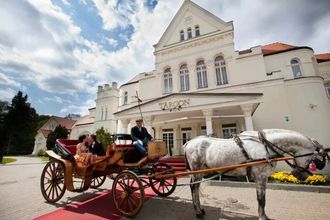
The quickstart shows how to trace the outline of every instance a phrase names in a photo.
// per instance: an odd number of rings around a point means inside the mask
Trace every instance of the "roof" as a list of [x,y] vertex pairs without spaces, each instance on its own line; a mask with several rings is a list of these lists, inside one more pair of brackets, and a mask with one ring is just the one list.
[[319,63],[323,62],[330,61],[330,53],[326,53],[322,54],[319,54],[315,55],[317,62]]
[[261,46],[262,52],[265,55],[272,54],[278,52],[284,51],[294,48],[296,48],[296,46],[291,45],[278,42],[274,42],[276,43],[266,44],[268,45],[263,45]]
[[76,126],[88,124],[93,124],[95,120],[95,118],[90,115],[87,115],[80,117],[76,122],[74,125]]
[[56,120],[58,123],[60,125],[66,128],[67,129],[71,129],[74,124],[76,121],[74,120],[63,118],[57,116],[53,116],[49,119],[53,119],[52,118]]
[[[276,54],[293,50],[302,49],[308,49],[313,51],[313,49],[309,47],[305,46],[296,46],[283,43],[279,42],[277,42],[273,43],[264,45],[261,45],[261,49],[264,56],[266,56]],[[238,51],[239,55],[251,53],[252,52],[251,47],[250,49],[242,50],[243,51]]]
[[47,138],[50,132],[53,132],[51,130],[41,129],[40,130],[40,131],[45,138]]
[[142,74],[138,74],[136,75],[131,79],[125,83],[121,85],[121,87],[127,85],[134,83],[137,83],[140,79],[140,75]]

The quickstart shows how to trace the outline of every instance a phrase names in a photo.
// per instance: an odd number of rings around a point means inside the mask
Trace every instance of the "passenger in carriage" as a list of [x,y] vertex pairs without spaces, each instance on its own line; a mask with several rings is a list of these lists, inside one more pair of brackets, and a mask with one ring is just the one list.
[[76,152],[75,159],[78,165],[85,166],[87,166],[93,163],[94,163],[94,156],[92,153],[91,154],[87,145],[88,144],[89,136],[84,135],[80,135],[79,138],[79,143],[77,144],[77,148]]
[[105,154],[104,148],[103,147],[101,143],[96,140],[96,135],[92,134],[93,135],[89,135],[89,151],[95,155],[100,156],[104,156]]
[[148,133],[147,129],[142,126],[143,121],[142,119],[138,119],[137,121],[136,119],[136,126],[134,126],[131,130],[131,136],[133,141],[133,145],[139,152],[143,157],[147,155],[146,147],[148,143],[148,141],[150,141],[153,139],[151,135]]

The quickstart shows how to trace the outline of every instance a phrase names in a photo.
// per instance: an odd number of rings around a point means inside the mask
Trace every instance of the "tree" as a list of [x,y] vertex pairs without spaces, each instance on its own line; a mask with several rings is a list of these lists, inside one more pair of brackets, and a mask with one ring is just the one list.
[[102,127],[100,128],[96,131],[96,136],[98,141],[102,143],[103,147],[108,147],[111,143],[111,134],[107,131],[109,130],[107,130]]
[[13,98],[7,115],[5,117],[4,122],[7,133],[8,140],[7,143],[7,147],[6,152],[9,154],[29,154],[32,152],[34,144],[34,138],[36,134],[37,122],[37,114],[34,108],[27,102],[28,98],[28,95],[23,96],[23,94],[20,90]]
[[67,138],[69,132],[64,126],[58,125],[53,131],[49,133],[46,141],[46,145],[48,150],[53,148],[55,144],[57,138],[58,139],[63,138]]
[[7,131],[6,131],[4,121],[6,116],[7,116],[9,109],[9,102],[0,100],[0,133],[2,136],[2,138],[0,138],[0,164],[2,161],[4,153],[4,149],[7,141]]

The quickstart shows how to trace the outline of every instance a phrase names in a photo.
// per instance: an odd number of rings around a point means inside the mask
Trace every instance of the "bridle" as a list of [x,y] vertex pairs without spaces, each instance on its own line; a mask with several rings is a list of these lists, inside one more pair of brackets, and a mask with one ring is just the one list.
[[[305,172],[309,174],[310,175],[314,175],[308,170],[311,163],[315,163],[317,169],[323,169],[326,163],[326,157],[329,161],[329,156],[327,153],[330,149],[323,149],[322,145],[321,145],[316,141],[312,140],[308,138],[313,144],[315,148],[314,152],[298,155],[296,155],[288,151],[286,151],[266,139],[263,131],[258,131],[258,137],[259,139],[265,147],[266,150],[269,158],[271,158],[270,153],[269,155],[269,150],[272,150],[276,155],[276,157],[283,157],[286,153],[294,158],[294,163],[290,163],[289,161],[285,161],[290,167],[298,171],[299,172]],[[298,166],[297,164],[296,158],[305,157],[307,156],[311,156],[311,158],[306,162],[305,166]],[[323,158],[321,162],[321,159],[318,158]]]

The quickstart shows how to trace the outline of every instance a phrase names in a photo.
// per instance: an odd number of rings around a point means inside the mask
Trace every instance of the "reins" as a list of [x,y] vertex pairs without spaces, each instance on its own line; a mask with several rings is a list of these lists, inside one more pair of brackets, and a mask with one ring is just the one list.
[[[258,137],[265,147],[268,155],[269,153],[268,148],[272,150],[277,156],[284,157],[282,156],[285,156],[278,151],[282,151],[285,154],[292,156],[295,164],[290,163],[289,161],[285,161],[291,168],[296,169],[296,168],[305,172],[309,174],[309,175],[313,175],[308,169],[310,164],[315,158],[317,153],[315,153],[315,152],[303,154],[301,155],[295,155],[292,153],[288,151],[286,151],[266,139],[265,136],[264,132],[260,131],[258,131]],[[308,162],[305,167],[298,166],[296,160],[296,158],[305,157],[307,156],[313,156]],[[320,148],[316,148],[316,150],[318,153],[319,149]]]

